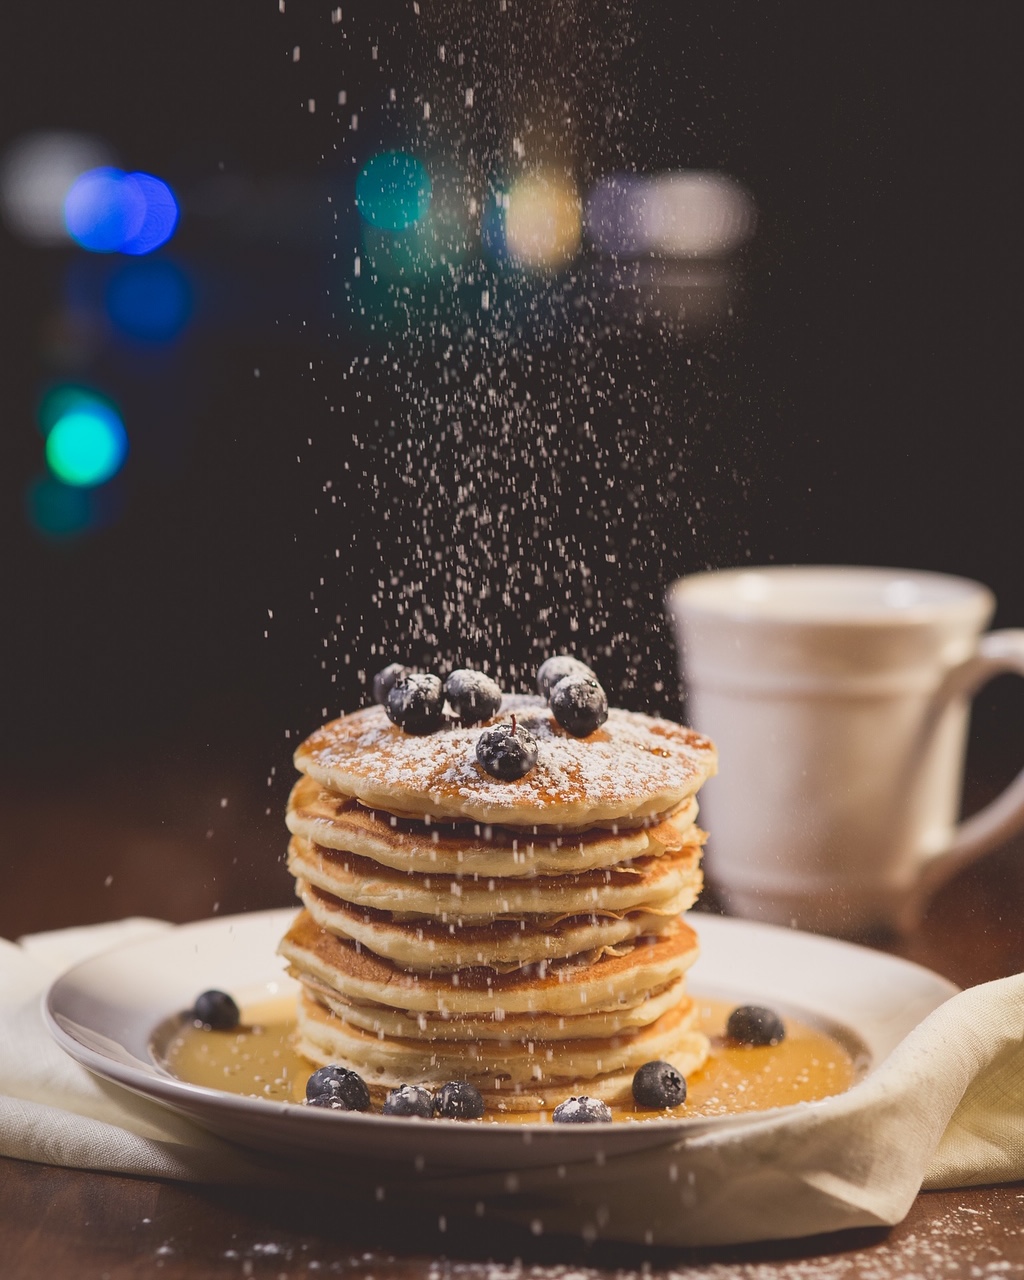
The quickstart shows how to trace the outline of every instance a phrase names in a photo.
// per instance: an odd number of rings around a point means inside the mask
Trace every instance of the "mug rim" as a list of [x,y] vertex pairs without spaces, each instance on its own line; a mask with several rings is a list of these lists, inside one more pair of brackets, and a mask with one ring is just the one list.
[[[862,565],[794,564],[728,566],[681,576],[669,586],[666,603],[682,612],[770,626],[817,626],[824,627],[877,626],[911,627],[964,618],[984,625],[997,604],[992,590],[971,578],[928,570]],[[811,579],[826,575],[834,583],[843,578],[857,578],[861,586],[869,585],[876,593],[875,600],[830,607],[780,604],[777,593],[770,608],[768,581],[787,582],[804,579],[804,590]],[[749,585],[745,592],[735,587],[746,579]]]

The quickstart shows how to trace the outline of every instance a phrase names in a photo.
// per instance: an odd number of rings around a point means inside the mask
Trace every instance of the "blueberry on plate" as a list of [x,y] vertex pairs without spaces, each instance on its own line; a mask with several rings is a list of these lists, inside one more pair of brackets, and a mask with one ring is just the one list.
[[517,724],[513,716],[511,724],[501,724],[489,727],[481,733],[476,745],[476,759],[485,771],[494,777],[504,781],[512,781],[523,777],[536,765],[538,757],[538,743],[528,730]]
[[557,1123],[594,1123],[611,1121],[612,1117],[609,1107],[602,1101],[586,1096],[573,1096],[556,1106],[551,1119]]
[[240,1023],[240,1012],[235,1000],[228,994],[218,989],[211,989],[200,994],[196,1000],[191,1012],[194,1023],[207,1030],[216,1030],[223,1031],[235,1029]]
[[373,682],[373,694],[375,702],[381,705],[385,705],[389,694],[396,681],[409,673],[409,669],[398,662],[393,662],[374,675]]
[[383,1114],[392,1116],[432,1118],[434,1111],[434,1100],[429,1090],[422,1086],[405,1084],[389,1092],[383,1107]]
[[452,1081],[443,1085],[434,1099],[434,1115],[439,1118],[459,1120],[479,1119],[484,1115],[485,1107],[482,1095],[474,1085],[465,1081]]
[[490,719],[500,708],[502,693],[497,683],[481,672],[469,669],[458,669],[451,672],[444,683],[443,691],[445,699],[463,724],[471,725]]
[[329,1092],[325,1092],[306,1098],[306,1105],[311,1107],[341,1111],[348,1111],[352,1109],[347,1107],[339,1095]]
[[775,1046],[784,1039],[786,1034],[783,1022],[779,1015],[771,1008],[755,1005],[745,1005],[733,1009],[727,1021],[726,1034],[729,1040],[736,1044],[751,1046]]
[[324,1106],[351,1111],[367,1111],[370,1106],[370,1095],[366,1082],[354,1071],[332,1064],[320,1068],[309,1077],[306,1086],[306,1099],[311,1105]]
[[419,735],[429,734],[439,728],[443,721],[443,708],[444,698],[442,682],[435,674],[410,673],[396,680],[387,696],[385,710],[389,719],[407,733]]
[[669,1063],[659,1060],[644,1063],[635,1073],[632,1084],[634,1102],[641,1108],[655,1110],[678,1107],[685,1102],[687,1094],[686,1080],[678,1070]]
[[602,725],[608,717],[608,700],[603,688],[595,678],[576,675],[567,675],[555,685],[551,692],[550,701],[551,710],[557,723],[570,734],[577,737],[586,737]]
[[581,661],[569,655],[557,655],[546,660],[539,669],[537,675],[537,686],[539,694],[547,701],[550,697],[552,689],[560,680],[569,675],[575,675],[596,680],[595,672]]

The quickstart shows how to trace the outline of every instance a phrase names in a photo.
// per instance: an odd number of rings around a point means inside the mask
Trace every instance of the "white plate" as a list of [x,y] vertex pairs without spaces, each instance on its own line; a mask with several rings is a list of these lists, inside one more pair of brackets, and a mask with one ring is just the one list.
[[[515,1169],[583,1158],[600,1150],[609,1155],[652,1148],[709,1127],[746,1125],[760,1117],[750,1114],[709,1119],[662,1119],[610,1126],[476,1125],[324,1111],[235,1095],[177,1080],[155,1061],[150,1044],[158,1024],[191,1006],[198,992],[212,987],[231,991],[242,1004],[286,993],[294,987],[274,949],[296,913],[287,909],[209,920],[184,926],[99,954],[68,971],[50,988],[45,1007],[50,1030],[63,1049],[90,1070],[188,1117],[206,1129],[243,1145],[286,1157],[357,1158],[395,1166],[455,1170]],[[697,914],[692,921],[700,935],[701,955],[690,980],[692,993],[734,1002],[772,1004],[833,1032],[863,1051],[870,1072],[916,1024],[958,990],[953,984],[926,969],[888,955],[824,937],[741,920]]]

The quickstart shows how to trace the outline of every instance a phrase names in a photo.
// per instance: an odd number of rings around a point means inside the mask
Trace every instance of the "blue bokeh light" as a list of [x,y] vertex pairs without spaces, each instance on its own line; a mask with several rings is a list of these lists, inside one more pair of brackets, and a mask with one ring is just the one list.
[[135,256],[148,254],[168,241],[176,229],[179,217],[179,208],[173,193],[168,185],[160,179],[147,173],[137,172],[128,176],[141,192],[145,203],[145,212],[141,225],[136,233],[124,240],[119,249],[122,253]]
[[124,264],[109,281],[105,299],[108,316],[119,330],[131,337],[146,342],[165,342],[177,337],[189,321],[193,305],[192,288],[184,271],[174,262],[162,258]]
[[421,161],[405,152],[385,152],[370,159],[359,172],[355,187],[355,201],[361,216],[374,227],[392,233],[403,231],[421,220],[430,208],[432,189],[430,177]]
[[122,171],[111,167],[102,167],[88,171],[79,177],[67,193],[64,207],[65,221],[69,235],[83,247],[95,252],[115,252],[141,230],[145,216],[145,198],[139,186]]
[[69,235],[82,247],[94,252],[118,252],[134,255],[148,254],[166,242],[175,231],[178,220],[178,205],[169,187],[160,179],[146,173],[126,173],[113,167],[101,167],[82,174],[68,191],[64,205],[65,224]]

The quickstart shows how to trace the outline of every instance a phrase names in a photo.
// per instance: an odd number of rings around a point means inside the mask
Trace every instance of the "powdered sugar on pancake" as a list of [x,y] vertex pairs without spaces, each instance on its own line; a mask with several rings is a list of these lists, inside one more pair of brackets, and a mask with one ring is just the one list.
[[507,722],[512,714],[538,741],[538,763],[525,777],[510,782],[493,778],[476,762],[476,744],[484,725],[449,727],[424,736],[409,735],[389,722],[382,708],[375,705],[325,725],[300,746],[294,758],[297,768],[331,789],[392,813],[457,818],[511,825],[551,825],[582,826],[596,821],[633,820],[667,812],[695,793],[716,768],[715,749],[705,737],[672,722],[612,708],[605,725],[587,738],[576,739],[557,726],[546,704],[538,697],[515,695],[504,697],[499,715],[487,723]]

